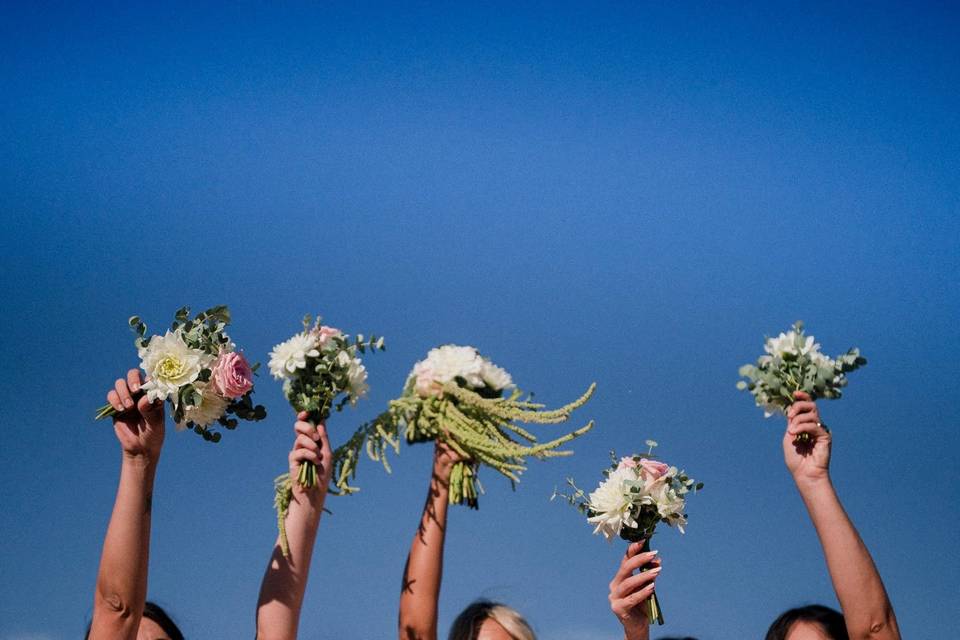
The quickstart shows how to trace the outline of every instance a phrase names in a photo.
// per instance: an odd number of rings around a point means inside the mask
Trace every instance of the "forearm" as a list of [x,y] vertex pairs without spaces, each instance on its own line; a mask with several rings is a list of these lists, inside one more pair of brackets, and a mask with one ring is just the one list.
[[156,470],[156,461],[124,456],[116,499],[104,543],[98,574],[90,638],[135,638],[146,598],[153,484]]
[[646,620],[641,622],[632,624],[624,624],[624,640],[649,640],[649,624]]
[[829,478],[807,482],[798,482],[798,487],[821,543],[834,588],[841,605],[851,639],[866,638],[899,639],[899,635],[895,617],[880,576],[866,547],[842,506]]
[[294,493],[285,522],[289,553],[289,557],[283,557],[278,536],[261,586],[257,612],[257,640],[280,640],[296,638],[300,615],[325,496],[318,488],[312,494]]
[[418,528],[412,542],[404,574],[400,600],[399,623],[400,639],[405,640],[434,640],[437,636],[438,601],[442,576],[443,551],[445,536],[449,495],[449,470],[434,469],[428,493]]

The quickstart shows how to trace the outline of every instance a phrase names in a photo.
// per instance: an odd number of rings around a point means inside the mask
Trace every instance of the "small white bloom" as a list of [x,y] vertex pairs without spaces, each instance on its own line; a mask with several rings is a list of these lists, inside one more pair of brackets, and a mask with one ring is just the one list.
[[369,389],[367,382],[367,371],[359,358],[353,358],[349,365],[347,373],[349,387],[350,403],[355,405],[357,400],[365,396]]
[[208,366],[215,359],[211,355],[188,347],[179,334],[168,330],[164,336],[153,336],[148,346],[139,348],[140,365],[146,374],[147,382],[141,386],[150,401],[164,400],[171,396],[175,405],[178,400],[177,392],[180,388],[196,380],[201,370]]
[[495,365],[488,360],[484,359],[481,372],[482,377],[487,386],[494,390],[499,391],[513,386],[512,378],[508,372],[502,368]]
[[205,427],[217,421],[224,413],[229,401],[218,394],[213,384],[196,383],[195,387],[202,396],[198,405],[185,405],[183,421],[176,424],[177,430],[182,430],[186,428],[186,423],[190,422]]
[[781,333],[775,338],[769,338],[765,344],[765,351],[772,356],[783,358],[788,356],[793,357],[810,354],[819,351],[820,345],[814,342],[813,336],[806,336],[802,343],[798,346],[797,342],[799,337],[796,331],[792,330],[785,333]]
[[305,368],[307,357],[319,357],[319,352],[316,347],[316,338],[313,334],[298,333],[288,340],[275,346],[270,355],[269,366],[272,376],[277,379],[287,378],[297,370]]

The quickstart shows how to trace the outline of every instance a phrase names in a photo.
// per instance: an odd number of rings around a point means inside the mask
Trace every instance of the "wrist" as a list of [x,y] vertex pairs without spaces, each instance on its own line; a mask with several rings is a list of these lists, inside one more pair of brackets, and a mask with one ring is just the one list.
[[153,453],[139,452],[141,453],[132,453],[127,451],[123,451],[122,461],[122,465],[136,471],[140,471],[151,472],[155,471],[158,464],[159,456],[159,452]]
[[624,636],[625,640],[646,640],[649,636],[649,622],[645,615],[638,619],[632,618],[620,620],[624,630]]
[[824,470],[823,474],[813,475],[794,476],[794,480],[797,487],[800,492],[805,494],[826,491],[832,491],[832,483],[828,472]]

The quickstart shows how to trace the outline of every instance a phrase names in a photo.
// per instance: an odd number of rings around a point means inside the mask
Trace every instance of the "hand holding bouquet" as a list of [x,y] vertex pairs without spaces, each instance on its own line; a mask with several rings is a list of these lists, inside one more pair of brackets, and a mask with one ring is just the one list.
[[[348,403],[353,405],[368,392],[367,373],[358,354],[367,351],[385,350],[383,338],[372,336],[367,342],[361,334],[352,340],[338,329],[320,324],[320,317],[313,323],[310,315],[304,318],[302,331],[274,348],[270,355],[269,367],[274,379],[283,380],[284,394],[296,412],[307,412],[310,422],[317,424],[325,420],[334,408],[339,411]],[[317,468],[313,462],[307,461],[299,467],[298,482],[305,487],[314,487],[317,479]],[[342,394],[340,402],[334,402]]]
[[[648,454],[634,455],[617,460],[612,454],[612,466],[602,472],[605,479],[589,496],[570,479],[568,483],[574,490],[573,495],[561,494],[553,495],[565,499],[587,516],[587,522],[595,526],[594,533],[602,533],[608,541],[617,536],[631,542],[644,542],[642,552],[649,552],[649,542],[660,522],[676,527],[683,533],[687,520],[684,512],[687,493],[699,491],[703,486],[676,468],[656,460],[651,451],[658,443],[648,440]],[[652,623],[663,624],[663,616],[655,593],[647,601],[648,619]]]
[[[161,336],[146,337],[146,325],[136,316],[130,318],[129,324],[137,335],[135,343],[147,379],[131,399],[134,403],[144,395],[152,402],[170,400],[177,430],[191,429],[208,441],[219,442],[221,433],[209,429],[215,422],[228,429],[235,429],[239,419],[257,421],[266,417],[264,406],[254,406],[251,399],[254,372],[259,365],[249,365],[242,353],[237,351],[225,330],[231,319],[227,306],[218,306],[207,310],[190,319],[188,306],[178,309],[171,329]],[[119,413],[113,405],[107,404],[98,410],[95,419],[102,419]]]
[[[795,392],[800,391],[809,395],[812,400],[841,398],[841,389],[848,384],[846,374],[867,364],[867,360],[860,355],[859,349],[853,348],[833,359],[821,353],[819,344],[814,341],[814,337],[805,335],[802,322],[797,321],[789,332],[767,339],[764,346],[765,354],[759,357],[756,363],[743,365],[739,370],[739,375],[747,379],[738,381],[737,389],[749,391],[754,397],[756,405],[763,408],[765,417],[769,417],[776,412],[786,414],[788,408],[795,402]],[[809,441],[809,434],[802,433],[797,436],[797,444]]]
[[479,464],[489,466],[516,483],[524,470],[526,457],[543,458],[569,455],[573,452],[557,450],[561,445],[589,431],[593,423],[545,443],[538,444],[535,436],[515,422],[547,424],[565,422],[572,412],[586,402],[594,392],[594,384],[577,400],[556,410],[545,410],[543,405],[520,399],[521,392],[514,387],[511,376],[469,346],[446,345],[429,351],[427,358],[417,363],[408,377],[401,397],[390,402],[388,410],[358,430],[350,440],[334,452],[335,482],[338,492],[349,493],[356,491],[348,482],[355,475],[361,449],[365,447],[369,458],[381,461],[388,473],[390,469],[385,453],[387,445],[399,454],[400,433],[408,443],[439,441],[449,446],[461,459],[451,470],[449,503],[476,507],[481,489],[477,477]]

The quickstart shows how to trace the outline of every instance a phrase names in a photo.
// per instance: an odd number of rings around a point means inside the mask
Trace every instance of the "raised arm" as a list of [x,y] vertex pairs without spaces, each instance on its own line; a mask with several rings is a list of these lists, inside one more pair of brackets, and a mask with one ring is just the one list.
[[404,571],[400,600],[398,625],[400,640],[435,640],[437,636],[438,603],[442,574],[443,551],[447,520],[450,475],[454,465],[460,460],[457,454],[445,444],[436,442],[433,463],[427,497],[417,531],[413,539]]
[[[866,547],[843,508],[832,484],[829,474],[831,435],[822,423],[816,405],[806,393],[796,392],[796,401],[787,412],[788,422],[783,441],[785,461],[793,477],[815,527],[823,549],[831,579],[845,618],[848,633],[851,639],[899,640],[900,636],[895,615],[879,574]],[[795,436],[804,432],[810,434],[814,440],[805,444],[794,444]]]
[[155,475],[164,437],[164,413],[162,401],[152,403],[144,396],[134,400],[142,382],[139,370],[129,370],[126,380],[118,379],[106,397],[108,401],[118,412],[112,423],[122,451],[120,479],[114,506],[104,543],[95,592],[93,616],[89,638],[93,640],[135,640],[146,600],[152,496]]
[[[293,488],[293,493],[285,523],[290,557],[283,557],[279,539],[275,542],[270,560],[261,585],[257,611],[257,640],[291,640],[296,638],[302,604],[307,582],[315,540],[332,470],[332,455],[324,423],[315,426],[307,422],[308,414],[301,412],[295,425],[296,438],[288,459]],[[307,489],[300,486],[296,480],[300,464],[308,460],[317,464],[318,478],[314,487]]]
[[[644,604],[653,593],[655,588],[655,581],[661,570],[661,564],[655,551],[642,552],[643,542],[636,542],[629,545],[620,565],[609,586],[610,592],[608,597],[612,611],[623,627],[625,640],[649,640],[649,623]],[[645,567],[649,567],[645,571],[635,574],[634,572]]]

